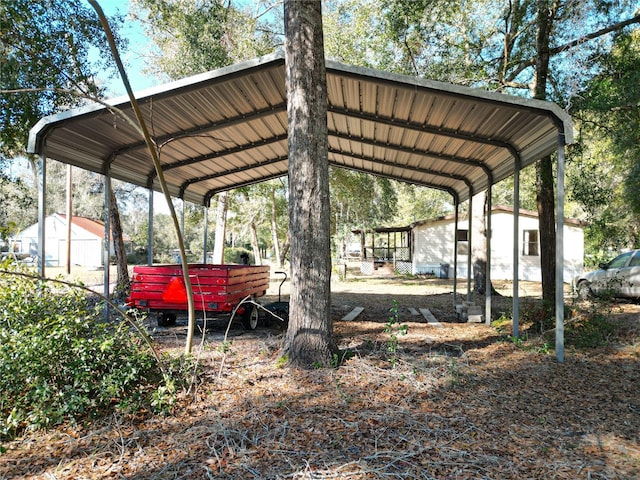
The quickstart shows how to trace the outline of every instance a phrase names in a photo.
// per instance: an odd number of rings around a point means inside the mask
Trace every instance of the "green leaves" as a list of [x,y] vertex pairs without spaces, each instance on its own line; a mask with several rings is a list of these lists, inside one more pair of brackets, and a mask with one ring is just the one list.
[[[0,437],[10,437],[25,429],[45,428],[64,422],[96,417],[114,410],[134,411],[145,405],[152,407],[163,398],[162,410],[170,400],[167,396],[167,384],[156,360],[124,323],[106,322],[93,309],[88,300],[78,289],[53,289],[44,281],[8,274],[0,274]],[[2,269],[13,268],[19,273],[25,269],[4,265]]]
[[[78,94],[98,96],[103,92],[95,80],[95,74],[109,65],[111,58],[102,28],[95,13],[82,0],[71,0],[57,1],[14,0],[0,3],[0,69],[0,90],[24,90],[19,93],[3,93],[0,97],[0,152],[10,157],[24,153],[29,129],[43,116],[54,113],[60,109],[75,106],[85,101],[70,92],[74,91]],[[119,45],[123,44],[122,39],[117,39]],[[121,19],[111,19],[114,24]],[[91,55],[97,50],[99,55]]]

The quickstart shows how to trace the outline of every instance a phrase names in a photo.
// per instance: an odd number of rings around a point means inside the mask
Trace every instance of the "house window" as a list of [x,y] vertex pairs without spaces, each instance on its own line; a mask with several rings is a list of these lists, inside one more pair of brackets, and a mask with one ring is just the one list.
[[539,256],[538,239],[538,230],[524,230],[523,235],[523,248],[522,252],[523,256]]
[[469,248],[468,243],[468,230],[464,229],[457,229],[457,253],[460,255],[468,255]]

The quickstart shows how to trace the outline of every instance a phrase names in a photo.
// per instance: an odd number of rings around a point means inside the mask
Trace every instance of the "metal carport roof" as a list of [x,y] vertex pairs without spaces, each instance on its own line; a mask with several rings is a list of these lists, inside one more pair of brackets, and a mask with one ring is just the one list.
[[[329,164],[447,191],[461,202],[512,174],[516,166],[522,168],[557,150],[559,134],[564,135],[564,143],[573,143],[570,117],[554,104],[327,61]],[[288,174],[284,54],[275,54],[198,75],[141,92],[137,97],[153,137],[160,148],[160,159],[171,196],[207,206],[212,196],[219,192]],[[31,129],[28,151],[138,185],[161,190],[150,155],[141,136],[117,111],[135,119],[127,97],[114,99],[43,118]]]
[[[518,210],[519,170],[554,152],[558,152],[556,250],[556,349],[558,361],[564,361],[564,320],[563,281],[564,145],[574,141],[570,117],[555,104],[330,62],[327,61],[329,164],[450,192],[456,205],[514,173],[514,208]],[[170,195],[207,207],[213,194],[288,174],[286,93],[284,54],[276,54],[202,74],[142,92],[136,97],[157,147]],[[38,213],[44,223],[45,188],[44,159],[49,158],[160,191],[153,162],[139,131],[129,123],[135,118],[128,98],[124,97],[42,118],[31,130],[27,152],[39,154],[43,163]],[[514,336],[518,329],[518,258],[517,225],[514,221]],[[486,319],[491,319],[490,267],[487,271]],[[39,229],[39,258],[44,259],[44,227]],[[490,235],[487,239],[487,261],[490,265]],[[108,264],[105,268],[105,287],[108,291]]]

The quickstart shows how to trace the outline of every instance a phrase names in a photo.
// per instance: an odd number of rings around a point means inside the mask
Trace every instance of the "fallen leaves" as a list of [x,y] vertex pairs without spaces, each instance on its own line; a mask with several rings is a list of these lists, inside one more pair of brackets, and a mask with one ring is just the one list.
[[[352,479],[587,478],[628,479],[640,477],[640,350],[636,341],[610,349],[582,353],[568,352],[566,363],[559,366],[553,356],[500,341],[496,331],[484,325],[450,324],[437,329],[422,323],[410,323],[407,337],[401,337],[394,369],[388,363],[383,330],[385,317],[376,322],[335,323],[340,346],[352,348],[357,354],[337,370],[296,371],[276,367],[278,336],[269,330],[236,335],[222,376],[217,375],[221,354],[213,348],[203,349],[201,361],[207,370],[215,373],[202,375],[202,384],[181,399],[173,417],[108,418],[101,424],[82,429],[66,426],[48,433],[34,432],[5,445],[8,451],[0,457],[0,478],[54,479],[134,478],[138,480],[165,478],[180,479]],[[182,348],[178,340],[158,339],[163,349]]]

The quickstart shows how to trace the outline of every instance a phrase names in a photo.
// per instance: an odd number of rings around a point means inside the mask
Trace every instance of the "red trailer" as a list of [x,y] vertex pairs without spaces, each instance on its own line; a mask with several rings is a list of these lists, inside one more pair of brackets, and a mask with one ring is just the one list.
[[[246,297],[256,298],[265,295],[269,285],[269,267],[253,265],[232,265],[190,264],[188,268],[194,296],[195,310],[199,312],[224,313],[229,314]],[[155,265],[153,266],[134,266],[131,284],[131,292],[127,302],[129,306],[150,312],[157,312],[158,326],[165,326],[175,323],[176,313],[188,311],[187,296],[181,265]],[[254,304],[247,303],[240,306],[236,313],[240,317],[245,328],[254,330],[257,326],[259,314],[258,309]]]

